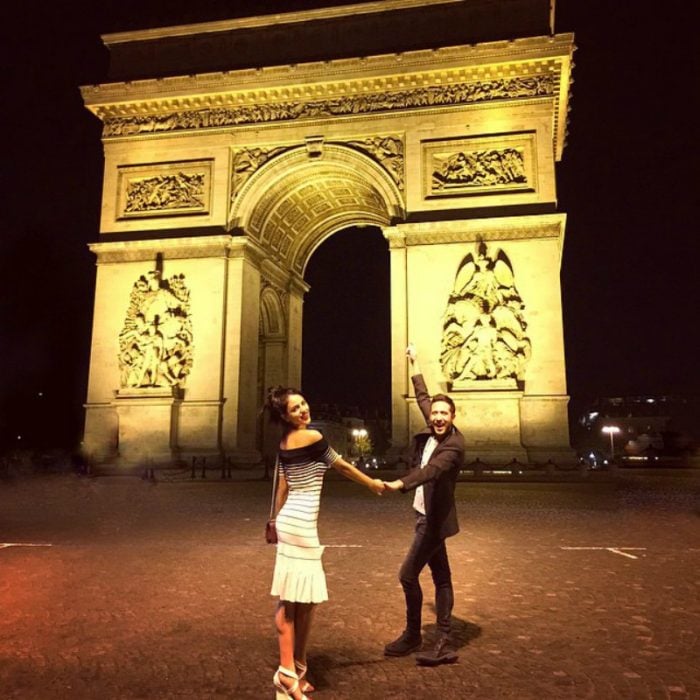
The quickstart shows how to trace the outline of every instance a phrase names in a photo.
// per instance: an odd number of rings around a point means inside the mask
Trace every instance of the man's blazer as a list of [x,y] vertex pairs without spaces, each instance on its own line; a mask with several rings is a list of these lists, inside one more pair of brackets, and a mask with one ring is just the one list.
[[[401,478],[404,485],[402,492],[410,491],[423,484],[426,510],[426,523],[428,530],[443,539],[455,535],[459,530],[454,495],[455,486],[460,471],[464,463],[464,438],[458,429],[453,426],[452,430],[435,448],[427,464],[421,469],[421,458],[426,442],[432,434],[431,428],[427,427],[413,437],[411,453],[411,470]],[[430,420],[431,402],[423,377],[419,374],[412,377],[418,404],[427,422]]]

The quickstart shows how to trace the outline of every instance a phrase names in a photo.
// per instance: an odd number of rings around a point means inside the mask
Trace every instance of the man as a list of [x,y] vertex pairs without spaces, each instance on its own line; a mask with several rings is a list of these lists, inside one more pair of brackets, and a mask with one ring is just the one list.
[[433,651],[415,655],[417,663],[424,665],[434,665],[456,661],[457,655],[450,641],[451,619],[454,597],[445,540],[459,531],[454,495],[457,478],[464,461],[464,441],[462,435],[453,424],[455,413],[454,403],[448,395],[440,394],[430,398],[420,371],[414,346],[409,344],[406,353],[412,367],[412,379],[418,404],[429,426],[413,437],[410,472],[397,480],[385,483],[388,490],[405,492],[415,490],[413,505],[416,515],[415,535],[413,543],[402,565],[399,576],[406,598],[406,628],[398,638],[385,646],[385,656],[404,656],[420,649],[422,645],[421,626],[422,592],[418,576],[427,564],[430,568],[434,583],[438,633]]

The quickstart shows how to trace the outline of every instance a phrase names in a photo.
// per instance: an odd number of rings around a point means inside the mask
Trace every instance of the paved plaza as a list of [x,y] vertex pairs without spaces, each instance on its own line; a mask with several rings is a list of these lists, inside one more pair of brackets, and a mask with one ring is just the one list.
[[[324,488],[320,525],[331,600],[318,608],[308,657],[318,700],[432,698],[700,698],[700,536],[698,500],[700,474],[680,476],[630,476],[614,481],[570,483],[459,483],[457,496],[462,532],[448,541],[455,585],[455,634],[461,656],[456,664],[435,668],[417,668],[412,658],[384,659],[381,648],[403,628],[403,601],[396,573],[411,539],[412,520],[409,496],[377,497],[331,475]],[[33,476],[0,481],[0,615],[0,698],[63,698],[271,698],[277,649],[272,619],[274,603],[268,594],[275,550],[262,542],[271,484],[260,479],[193,480],[183,471],[153,483],[130,477]],[[424,633],[428,642],[433,632],[432,584],[425,573]]]

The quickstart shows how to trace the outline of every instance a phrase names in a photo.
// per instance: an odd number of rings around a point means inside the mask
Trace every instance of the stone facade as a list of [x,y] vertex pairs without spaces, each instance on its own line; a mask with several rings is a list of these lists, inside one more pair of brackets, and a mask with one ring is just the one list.
[[[435,49],[104,84],[81,89],[86,106],[102,120],[105,163],[100,240],[91,246],[98,264],[85,445],[96,461],[167,461],[201,454],[226,455],[239,465],[253,463],[270,450],[271,438],[257,416],[263,388],[275,383],[300,384],[304,268],[317,245],[347,226],[381,226],[391,248],[393,444],[399,449],[419,423],[402,352],[408,340],[416,342],[430,386],[453,391],[471,455],[485,461],[559,459],[570,456],[559,277],[565,217],[556,212],[555,164],[564,148],[573,46],[572,35],[550,35]],[[135,47],[176,36],[185,44],[213,28],[196,26],[105,37],[108,46]],[[138,310],[133,287],[142,278],[159,299],[170,299],[172,279],[186,288],[187,303],[162,304],[160,315]],[[316,10],[269,19],[271,24],[318,21]],[[404,0],[384,4],[394,12],[418,8],[422,3]],[[334,8],[332,20],[341,24],[353,8]],[[449,345],[456,363],[441,362]],[[479,364],[467,358],[478,347]],[[370,3],[380,16],[383,3]]]

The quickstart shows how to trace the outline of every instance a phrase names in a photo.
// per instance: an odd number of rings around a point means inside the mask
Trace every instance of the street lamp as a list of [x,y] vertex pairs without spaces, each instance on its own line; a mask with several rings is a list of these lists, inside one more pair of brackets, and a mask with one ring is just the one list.
[[602,427],[602,432],[608,434],[610,438],[611,456],[611,461],[615,460],[614,459],[614,435],[620,433],[620,428],[616,426],[612,425],[607,425]]
[[356,445],[358,453],[360,465],[362,463],[363,457],[363,443],[364,439],[368,436],[368,431],[364,428],[356,428],[352,430],[352,434],[355,440]]

